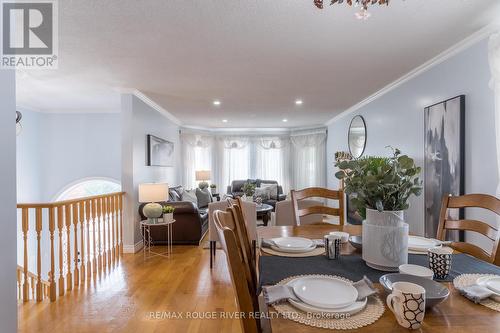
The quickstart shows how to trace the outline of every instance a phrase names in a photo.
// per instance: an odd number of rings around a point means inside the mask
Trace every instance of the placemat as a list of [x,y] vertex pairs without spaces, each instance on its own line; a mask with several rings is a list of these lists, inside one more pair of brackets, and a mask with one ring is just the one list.
[[[292,306],[290,303],[286,302],[271,306],[281,315],[287,319],[310,326],[329,329],[344,330],[357,329],[371,324],[378,320],[381,317],[385,310],[384,304],[377,294],[369,297],[365,309],[353,315],[336,318],[327,318],[320,315],[315,315],[312,313],[307,313]],[[291,276],[277,283],[281,285],[301,276]],[[343,277],[335,276],[335,277],[351,283],[353,282]],[[323,275],[312,275],[315,276],[325,276]]]
[[[354,254],[352,255],[344,255],[336,260],[328,260],[325,255],[297,258],[277,256],[261,256],[259,260],[260,286],[269,285],[273,285],[290,276],[309,274],[339,275],[357,282],[365,275],[374,282],[378,282],[380,277],[390,272],[379,271],[369,267],[365,263],[362,259],[360,254]],[[500,267],[494,265],[475,258],[466,254],[453,254],[451,273],[446,280],[440,280],[451,282],[456,277],[462,274],[471,273],[493,274],[500,275]],[[428,267],[428,262],[427,256],[410,254],[409,257],[409,263]]]
[[[460,289],[470,285],[475,284],[476,280],[481,277],[490,276],[498,276],[494,274],[462,274],[454,279],[453,282],[455,288]],[[487,299],[478,303],[493,310],[500,312],[500,303],[495,301],[491,299]]]
[[265,247],[261,247],[260,249],[261,251],[274,256],[289,257],[295,258],[302,257],[309,257],[314,256],[323,255],[325,251],[323,247],[317,247],[313,250],[309,252],[301,253],[287,253],[273,250],[273,249]]

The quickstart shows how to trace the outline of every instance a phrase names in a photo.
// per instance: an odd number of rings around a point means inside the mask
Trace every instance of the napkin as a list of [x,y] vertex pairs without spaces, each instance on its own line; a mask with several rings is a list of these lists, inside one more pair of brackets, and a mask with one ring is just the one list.
[[479,303],[495,294],[487,288],[476,284],[474,284],[460,289],[459,290],[462,295],[476,303]]
[[360,301],[367,297],[375,294],[378,292],[371,281],[365,276],[364,275],[363,279],[353,283],[353,286],[357,289],[358,293],[358,296],[357,301]]
[[286,301],[291,298],[296,301],[299,301],[294,292],[292,286],[282,285],[275,285],[273,286],[268,286],[263,288],[264,297],[266,304],[274,304]]
[[[261,242],[261,247],[267,248],[271,248],[272,246],[276,246],[275,241],[274,243],[273,239],[262,239]],[[315,247],[324,247],[324,241],[321,239],[312,239],[313,243],[317,246]]]
[[[300,301],[295,294],[292,287],[287,285],[275,285],[273,286],[268,286],[263,288],[264,297],[266,304],[274,304],[278,303],[292,299],[296,301]],[[375,289],[372,283],[365,275],[362,280],[353,283],[352,285],[356,288],[358,292],[358,296],[357,301],[363,300],[367,297],[377,293],[377,289]]]

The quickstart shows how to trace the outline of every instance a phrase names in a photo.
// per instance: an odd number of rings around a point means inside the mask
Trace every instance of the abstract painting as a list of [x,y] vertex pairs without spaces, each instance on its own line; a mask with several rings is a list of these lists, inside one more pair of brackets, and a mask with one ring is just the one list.
[[[462,195],[464,191],[464,176],[465,120],[465,95],[461,95],[427,107],[424,111],[425,140],[424,147],[424,169],[425,233],[425,237],[436,237],[437,228],[439,223],[442,195]],[[453,219],[463,218],[463,211],[457,210],[450,210],[449,214]],[[450,240],[459,240],[464,236],[456,232],[448,235]]]
[[174,166],[174,143],[160,138],[153,135],[147,135],[147,166]]

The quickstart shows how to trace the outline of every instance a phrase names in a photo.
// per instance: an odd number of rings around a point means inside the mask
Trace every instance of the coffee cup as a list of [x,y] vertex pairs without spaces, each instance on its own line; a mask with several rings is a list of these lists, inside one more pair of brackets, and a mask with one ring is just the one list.
[[439,279],[445,279],[448,275],[451,269],[452,261],[452,257],[453,249],[446,247],[436,247],[428,249],[427,255],[428,254],[429,267],[434,273],[434,278]]
[[392,284],[392,291],[387,298],[387,305],[394,314],[399,324],[403,327],[410,329],[419,329],[424,319],[425,311],[425,290],[422,286],[408,282],[396,282]]

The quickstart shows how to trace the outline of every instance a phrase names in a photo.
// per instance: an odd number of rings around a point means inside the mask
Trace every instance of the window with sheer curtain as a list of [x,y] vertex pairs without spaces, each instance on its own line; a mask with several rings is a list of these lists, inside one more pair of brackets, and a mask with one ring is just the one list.
[[184,165],[183,170],[183,184],[187,187],[196,187],[195,170],[212,170],[212,182],[219,186],[220,191],[224,193],[226,188],[234,180],[256,179],[275,180],[282,186],[286,194],[292,187],[297,189],[313,186],[326,186],[326,130],[318,130],[295,133],[291,135],[271,136],[221,136],[182,135]]

